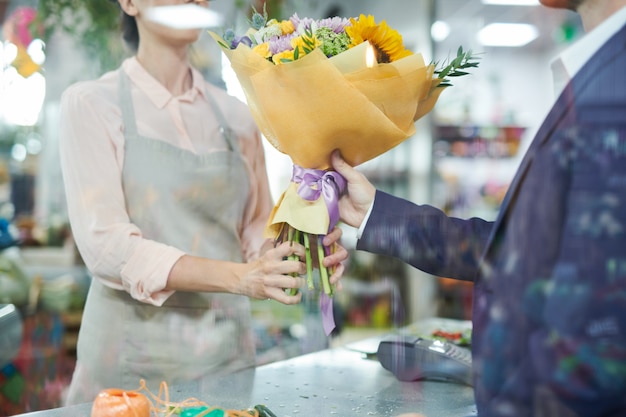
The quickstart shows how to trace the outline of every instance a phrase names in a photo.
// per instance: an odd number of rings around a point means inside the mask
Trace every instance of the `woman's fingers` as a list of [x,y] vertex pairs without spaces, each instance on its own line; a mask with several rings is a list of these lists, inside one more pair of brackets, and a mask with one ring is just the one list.
[[[280,302],[287,305],[292,305],[300,303],[302,298],[302,293],[300,290],[293,295],[289,295],[283,288],[279,287],[268,287],[268,295],[270,299]],[[292,282],[301,279],[299,278],[292,278]],[[295,285],[294,282],[290,284]],[[298,285],[301,286],[302,284]]]
[[259,270],[257,271],[258,275],[258,285],[255,298],[269,298],[285,304],[296,304],[301,301],[302,295],[299,291],[292,295],[288,294],[283,290],[293,288],[298,289],[304,284],[304,280],[299,276],[306,273],[306,265],[300,260],[304,257],[305,251],[303,246],[295,242],[284,242],[274,248],[270,249],[262,256]]
[[326,246],[330,246],[335,243],[339,241],[341,237],[343,232],[341,228],[337,227],[334,227],[328,234],[324,236],[323,240],[323,244]]
[[335,290],[340,291],[342,288],[341,278],[343,275],[345,268],[343,264],[338,264],[329,279],[330,283],[335,286]]
[[[306,274],[305,253],[304,246],[296,242],[283,242],[265,253],[260,260],[260,265],[257,271],[258,277],[262,283],[256,291],[255,298],[270,298],[285,304],[296,304],[301,301],[302,295],[300,291],[291,296],[285,289],[297,289],[303,286],[305,281],[302,276]],[[329,280],[336,290],[341,290],[341,283],[340,279],[343,274],[345,268],[342,262],[348,258],[348,251],[336,243],[342,235],[341,229],[335,227],[326,237],[333,247],[333,251],[323,259],[323,266],[329,268],[332,272]]]
[[297,255],[299,259],[303,259],[305,255],[305,250],[304,246],[296,242],[284,242],[272,249],[267,252],[275,252],[270,255],[273,256],[277,256],[279,260],[281,260],[291,255]]
[[329,255],[325,256],[322,262],[325,267],[329,268],[335,266],[339,266],[343,261],[347,260],[349,254],[347,250],[343,246],[339,245],[335,245],[333,249]]

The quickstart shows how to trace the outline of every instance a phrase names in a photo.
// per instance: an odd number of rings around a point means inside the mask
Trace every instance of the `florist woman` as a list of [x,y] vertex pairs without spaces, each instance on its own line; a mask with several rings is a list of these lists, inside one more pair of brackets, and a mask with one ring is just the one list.
[[[173,384],[256,365],[249,299],[273,299],[286,305],[300,302],[302,294],[288,295],[283,289],[299,287],[304,280],[287,275],[307,271],[303,262],[282,259],[292,254],[304,257],[304,247],[287,243],[275,247],[261,236],[272,207],[260,135],[245,105],[209,83],[188,63],[189,46],[199,38],[200,29],[172,29],[147,20],[145,16],[149,7],[190,3],[182,0],[118,0],[122,11],[124,38],[137,52],[117,69],[94,81],[80,82],[67,89],[62,98],[60,143],[61,161],[72,230],[80,252],[93,277],[85,307],[77,348],[77,364],[66,403],[90,402],[101,389],[112,387],[131,389],[137,387],[142,377],[153,387],[164,381]],[[344,248],[324,259],[324,266],[338,266],[330,281],[337,284],[343,269],[340,262],[348,256]],[[325,240],[326,245],[337,241],[342,233],[336,228]]]

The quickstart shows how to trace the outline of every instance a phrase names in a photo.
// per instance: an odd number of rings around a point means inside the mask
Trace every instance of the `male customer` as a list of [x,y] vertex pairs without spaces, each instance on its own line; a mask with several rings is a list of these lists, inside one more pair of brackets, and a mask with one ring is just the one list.
[[480,417],[522,416],[561,417],[626,416],[626,0],[541,0],[544,6],[576,10],[580,14],[587,34],[555,60],[555,68],[568,77],[566,85],[538,131],[513,180],[495,222],[447,217],[443,212],[431,206],[415,204],[376,190],[363,175],[346,164],[336,153],[333,157],[333,167],[348,180],[347,194],[340,200],[340,212],[343,222],[361,229],[357,249],[397,257],[428,273],[474,282],[473,332],[472,343],[476,401]]

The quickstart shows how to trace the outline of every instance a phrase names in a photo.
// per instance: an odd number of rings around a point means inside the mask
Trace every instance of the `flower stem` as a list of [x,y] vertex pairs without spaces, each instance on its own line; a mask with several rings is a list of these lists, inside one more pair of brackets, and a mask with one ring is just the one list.
[[[332,247],[324,246],[325,254],[326,256],[330,256],[330,255],[335,253],[337,245],[337,244],[335,241],[332,245]],[[331,275],[335,272],[336,268],[336,265],[333,265],[329,271]]]
[[306,258],[307,278],[307,285],[310,290],[314,290],[312,258],[310,243],[310,238],[308,233],[303,233]]
[[322,242],[323,236],[318,237],[318,245],[317,243],[318,251],[318,258],[320,274],[322,285],[324,291],[328,296],[332,296],[333,292],[332,287],[330,284],[329,279],[328,272],[327,268],[323,266],[323,260],[325,256],[324,246]]
[[294,232],[295,229],[288,224],[287,223],[288,230],[287,234],[287,238],[289,242],[293,242],[293,238]]

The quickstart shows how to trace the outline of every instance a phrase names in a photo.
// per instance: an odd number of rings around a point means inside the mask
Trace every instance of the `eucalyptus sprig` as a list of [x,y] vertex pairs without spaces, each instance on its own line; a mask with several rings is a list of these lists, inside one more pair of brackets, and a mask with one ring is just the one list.
[[447,87],[452,85],[448,77],[457,77],[470,74],[468,72],[463,70],[471,68],[475,68],[479,65],[478,61],[480,58],[475,55],[472,50],[464,51],[462,46],[460,46],[457,51],[457,56],[451,61],[448,64],[447,61],[442,64],[444,68],[438,69],[440,62],[434,62],[435,68],[435,73],[441,81],[438,87]]
[[254,29],[259,30],[264,27],[269,20],[267,10],[267,3],[263,3],[263,14],[259,13],[254,6],[252,6],[253,12],[252,17],[248,21],[249,25]]

